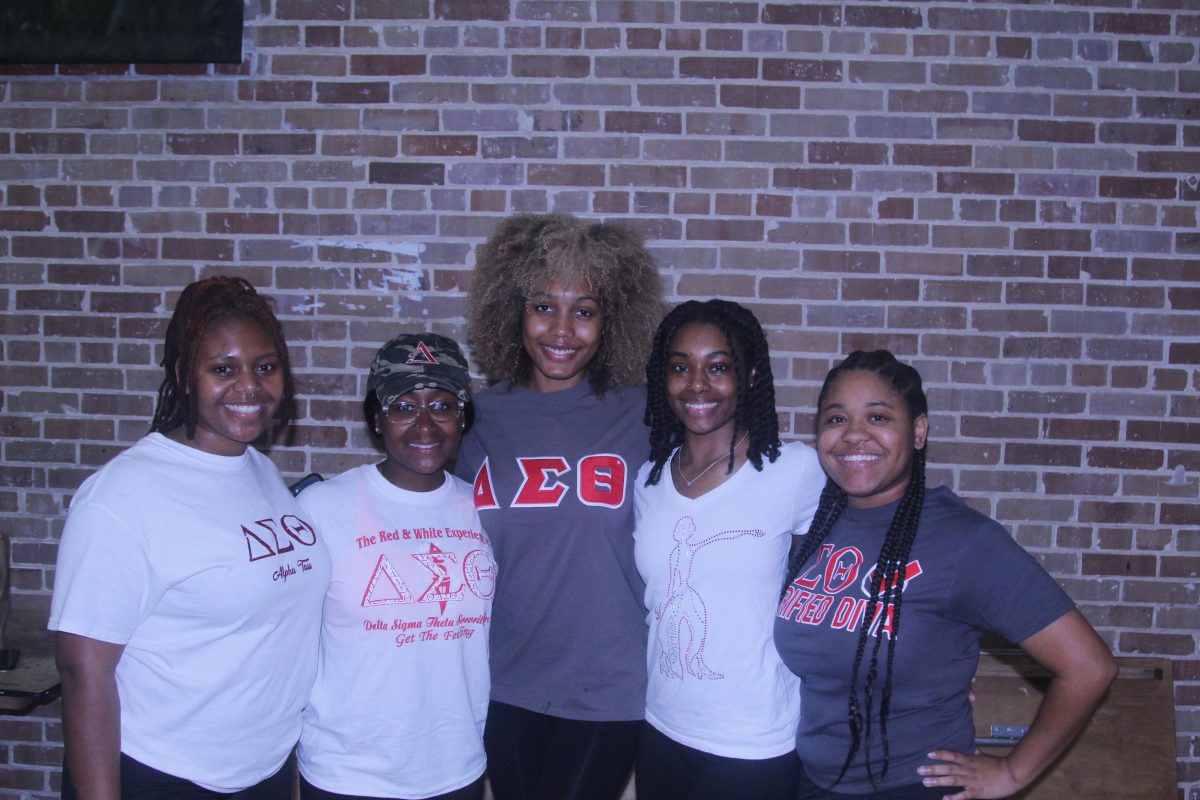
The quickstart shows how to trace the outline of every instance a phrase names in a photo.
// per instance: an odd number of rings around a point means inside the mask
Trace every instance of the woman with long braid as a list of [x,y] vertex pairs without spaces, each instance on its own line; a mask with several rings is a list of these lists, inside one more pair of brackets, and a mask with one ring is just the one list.
[[[1115,663],[1106,646],[1052,578],[993,520],[973,510],[944,486],[926,491],[924,466],[928,424],[926,399],[918,372],[882,350],[853,353],[828,373],[817,402],[817,452],[828,479],[812,525],[790,561],[775,624],[775,641],[784,661],[801,679],[802,718],[795,741],[805,765],[797,800],[911,800],[1005,798],[1029,785],[1077,736],[1115,676]],[[1018,644],[1054,675],[1040,710],[1027,734],[1006,758],[976,754],[969,692],[984,629]]]
[[659,327],[647,367],[646,421],[651,430],[651,458],[637,474],[635,556],[646,585],[645,602],[649,612],[647,719],[639,746],[636,780],[638,800],[792,800],[801,770],[792,745],[800,711],[797,681],[781,661],[771,640],[772,617],[793,534],[807,529],[825,480],[813,449],[800,443],[780,444],[769,350],[763,330],[750,310],[730,301],[685,302],[668,314]]

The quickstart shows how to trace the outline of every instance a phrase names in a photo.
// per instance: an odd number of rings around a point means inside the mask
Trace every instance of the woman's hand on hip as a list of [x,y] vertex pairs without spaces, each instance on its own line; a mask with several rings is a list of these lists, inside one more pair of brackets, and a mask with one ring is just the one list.
[[995,800],[1008,797],[1021,789],[1022,785],[1013,776],[1007,759],[978,753],[969,755],[949,750],[938,750],[928,754],[931,759],[940,763],[922,766],[917,770],[925,787],[962,787],[960,792],[944,795],[949,800]]

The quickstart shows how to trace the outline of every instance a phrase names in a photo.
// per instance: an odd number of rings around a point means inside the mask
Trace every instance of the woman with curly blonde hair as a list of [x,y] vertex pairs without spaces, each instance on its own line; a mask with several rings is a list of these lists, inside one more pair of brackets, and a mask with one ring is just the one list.
[[633,560],[633,480],[649,453],[642,380],[646,356],[661,313],[661,283],[657,268],[636,234],[613,224],[586,222],[567,215],[520,215],[506,219],[480,251],[468,302],[469,334],[474,360],[497,384],[476,396],[476,424],[463,440],[456,472],[473,483],[476,506],[493,545],[498,567],[490,642],[492,689],[485,736],[490,781],[496,799],[613,800],[629,776],[644,711],[646,624],[641,600],[644,588]]

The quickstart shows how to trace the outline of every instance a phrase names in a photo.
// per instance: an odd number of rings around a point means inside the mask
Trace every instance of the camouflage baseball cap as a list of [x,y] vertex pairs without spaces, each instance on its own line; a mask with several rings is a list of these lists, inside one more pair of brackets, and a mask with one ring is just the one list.
[[439,388],[450,392],[463,402],[470,402],[470,382],[467,362],[458,345],[453,339],[433,333],[400,334],[386,343],[377,353],[370,367],[367,389],[374,392],[381,405],[385,406],[394,398],[416,389]]

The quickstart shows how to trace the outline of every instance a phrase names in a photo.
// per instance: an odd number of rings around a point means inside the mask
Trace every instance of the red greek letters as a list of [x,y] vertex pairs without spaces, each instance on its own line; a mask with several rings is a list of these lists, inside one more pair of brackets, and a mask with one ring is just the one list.
[[[562,456],[521,457],[516,459],[520,481],[509,508],[550,508],[559,506],[572,490],[571,482],[576,496],[584,505],[619,508],[624,505],[627,495],[628,466],[622,456],[604,453],[588,455],[580,459],[574,468]],[[477,510],[502,508],[497,499],[491,466],[486,458],[476,474],[472,488]]]
[[517,462],[523,476],[522,482],[512,503],[512,507],[556,507],[569,489],[557,478],[570,471],[570,467],[563,457],[538,457],[536,458],[518,458]]
[[[361,603],[362,607],[419,603],[439,603],[443,614],[447,602],[463,600],[464,586],[480,599],[491,599],[495,586],[496,566],[490,552],[482,549],[472,550],[464,556],[460,566],[458,556],[452,552],[445,552],[432,543],[425,553],[409,553],[410,557],[424,567],[433,578],[420,596],[416,597],[385,553],[380,555],[368,581]],[[455,581],[461,575],[462,581]]]
[[624,500],[626,471],[624,460],[619,456],[612,454],[600,454],[587,456],[579,462],[578,469],[579,479],[577,489],[580,501],[586,505],[616,508],[621,506]]
[[496,499],[492,484],[488,461],[486,457],[476,475],[473,486],[474,503],[477,510],[492,509],[501,508]]
[[[815,562],[789,585],[777,610],[777,616],[807,625],[822,625],[827,619],[832,629],[854,632],[862,621],[868,604],[875,564],[864,571],[864,556],[858,548],[824,543]],[[868,632],[873,636],[892,636],[894,610],[891,604],[880,604],[875,608]],[[904,572],[905,587],[924,572],[919,561],[913,559],[906,566]],[[887,586],[896,583],[899,578],[898,572],[886,578]],[[856,587],[857,593],[850,591]]]

